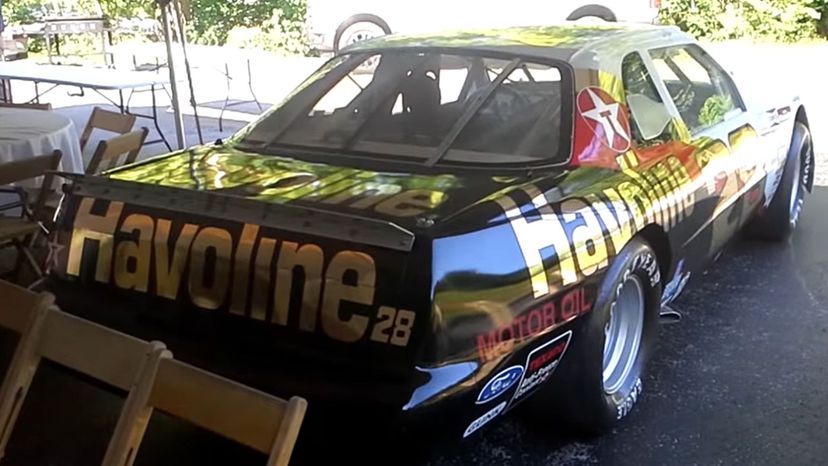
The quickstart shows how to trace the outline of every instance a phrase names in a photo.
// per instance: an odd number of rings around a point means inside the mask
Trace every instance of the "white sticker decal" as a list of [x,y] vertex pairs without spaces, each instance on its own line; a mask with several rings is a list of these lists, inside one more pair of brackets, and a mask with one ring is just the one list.
[[531,351],[528,356],[524,370],[523,376],[510,402],[510,408],[518,402],[537,389],[550,378],[552,374],[561,360],[568,346],[573,332],[569,331]]
[[463,439],[467,437],[476,431],[496,417],[503,412],[505,408],[507,403],[504,401],[499,404],[489,411],[485,413],[480,417],[471,423],[466,429],[463,435]]

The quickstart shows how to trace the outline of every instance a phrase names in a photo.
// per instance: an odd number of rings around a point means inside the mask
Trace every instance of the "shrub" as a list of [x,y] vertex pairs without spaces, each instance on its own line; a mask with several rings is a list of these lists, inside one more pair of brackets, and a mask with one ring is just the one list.
[[[226,45],[230,32],[235,28],[258,28],[265,32],[269,32],[274,29],[285,30],[281,28],[290,29],[293,22],[304,22],[306,11],[306,0],[191,0],[191,33],[195,42],[210,45]],[[272,23],[275,11],[278,11],[278,26]],[[236,35],[241,34],[238,30]]]
[[660,17],[663,23],[676,25],[697,37],[718,40],[746,38],[765,39],[790,42],[817,36],[819,32],[820,14],[825,22],[827,0],[740,0],[736,1],[714,0],[669,0],[660,11]]
[[[253,47],[279,53],[294,54],[306,53],[308,48],[305,30],[306,0],[181,0],[187,20],[187,33],[194,42],[211,45],[223,45],[227,44],[245,47]],[[124,20],[155,18],[160,16],[155,0],[73,0],[70,4],[75,13],[88,14],[105,13],[114,25]],[[4,0],[2,13],[7,24],[29,24],[41,21],[46,16],[70,12],[64,10],[55,11],[55,0]],[[29,42],[36,50],[43,40]]]
[[309,49],[304,22],[286,18],[280,9],[274,9],[271,18],[263,22],[260,27],[251,27],[239,26],[235,27],[228,32],[227,45],[243,48],[255,48],[285,55],[302,54],[307,53]]

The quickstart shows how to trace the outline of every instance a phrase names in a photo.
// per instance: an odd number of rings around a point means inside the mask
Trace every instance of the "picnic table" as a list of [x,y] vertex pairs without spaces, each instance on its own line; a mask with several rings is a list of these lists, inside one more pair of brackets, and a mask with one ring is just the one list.
[[[41,97],[59,86],[69,86],[81,88],[81,96],[84,89],[88,89],[102,96],[121,112],[152,120],[155,127],[160,136],[159,140],[149,141],[145,144],[163,142],[170,151],[172,148],[160,127],[158,116],[156,92],[169,84],[169,77],[154,72],[132,71],[77,66],[40,64],[21,62],[0,62],[0,80],[15,80],[32,82],[35,87],[35,96],[31,101],[38,102]],[[125,100],[124,91],[133,91],[147,88],[152,96],[151,114],[136,113],[129,109],[129,101]],[[116,91],[119,98],[115,100],[102,91]],[[40,84],[52,85],[41,92]]]

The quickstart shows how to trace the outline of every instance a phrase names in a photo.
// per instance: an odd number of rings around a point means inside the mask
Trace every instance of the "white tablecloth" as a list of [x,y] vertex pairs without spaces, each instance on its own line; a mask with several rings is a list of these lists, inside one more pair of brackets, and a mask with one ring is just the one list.
[[61,171],[83,173],[84,167],[78,133],[72,121],[68,118],[50,111],[10,108],[0,107],[0,163],[23,159],[39,155],[46,155],[57,149],[62,151]]

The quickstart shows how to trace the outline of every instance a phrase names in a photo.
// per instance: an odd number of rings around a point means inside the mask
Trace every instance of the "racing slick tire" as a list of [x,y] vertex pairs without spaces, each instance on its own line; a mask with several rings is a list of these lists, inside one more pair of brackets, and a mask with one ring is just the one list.
[[746,231],[750,237],[772,241],[781,241],[787,239],[795,229],[799,221],[804,203],[805,191],[809,189],[809,182],[814,166],[814,157],[810,131],[804,124],[796,121],[781,181],[768,207],[763,211],[758,213],[748,226]]
[[529,400],[527,413],[534,422],[542,420],[547,424],[558,424],[563,420],[568,429],[575,429],[579,434],[598,435],[609,430],[628,414],[640,396],[645,366],[658,338],[660,305],[662,287],[656,253],[643,239],[633,238],[615,259],[604,279],[594,305],[570,350],[570,354],[562,360],[556,383],[550,384]]

